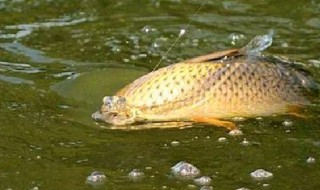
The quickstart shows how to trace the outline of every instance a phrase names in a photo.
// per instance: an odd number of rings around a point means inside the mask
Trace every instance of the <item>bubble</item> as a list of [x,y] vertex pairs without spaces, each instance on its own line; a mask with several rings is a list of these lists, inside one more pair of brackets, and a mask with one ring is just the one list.
[[119,46],[113,46],[111,49],[112,52],[115,53],[121,52],[121,50]]
[[282,122],[282,125],[286,127],[290,127],[293,126],[293,121],[286,119],[286,120]]
[[197,46],[199,45],[199,39],[193,39],[192,41],[192,45],[196,47]]
[[232,33],[227,37],[231,40],[231,44],[234,45],[238,44],[236,43],[242,40],[246,39],[245,35],[241,34]]
[[70,106],[66,105],[57,105],[59,108],[66,109],[70,108]]
[[143,53],[142,53],[138,55],[140,58],[146,58],[147,56],[147,54]]
[[185,35],[186,31],[186,29],[181,29],[179,33],[179,37],[183,37],[181,36]]
[[213,187],[211,186],[204,186],[199,189],[201,190],[213,190]]
[[233,129],[235,130],[231,130],[229,133],[230,136],[239,136],[243,135],[243,132],[242,131],[238,129]]
[[198,187],[196,185],[192,184],[188,184],[187,187],[189,189],[196,189]]
[[227,138],[223,137],[220,137],[220,139],[219,137],[217,141],[221,143],[223,143],[227,142]]
[[180,144],[180,142],[175,140],[171,142],[171,145],[174,146],[179,146]]
[[153,48],[159,48],[160,46],[161,45],[157,42],[154,42],[152,45]]
[[263,169],[259,169],[255,170],[256,171],[250,173],[250,175],[254,180],[261,181],[270,179],[274,176],[273,175],[272,173],[267,171]]
[[243,146],[250,146],[251,143],[245,138],[244,138],[242,142],[240,144]]
[[136,55],[131,55],[130,58],[132,60],[137,60],[138,58],[138,56]]
[[256,117],[255,119],[258,121],[263,121],[263,117]]
[[[238,122],[240,121],[244,121],[247,119],[243,117],[234,117],[230,120]],[[227,66],[230,67],[230,66],[231,65]]]
[[137,180],[141,180],[143,177],[144,179],[145,173],[139,169],[133,169],[130,173],[129,171],[128,177],[132,180],[136,181]]
[[171,167],[171,171],[173,175],[179,178],[184,179],[191,179],[196,177],[200,175],[200,170],[198,168],[191,164],[187,162],[183,161],[180,162],[175,165],[176,166]]
[[152,32],[156,31],[156,29],[151,27],[147,25],[145,26],[140,30],[143,32],[147,34]]
[[197,178],[195,179],[194,182],[196,185],[201,186],[206,186],[210,185],[212,181],[211,177],[207,176],[201,176],[203,177]]
[[87,177],[86,184],[88,184],[94,186],[98,186],[104,184],[104,183],[106,179],[106,177],[104,173],[99,171],[95,171],[93,172]]
[[152,167],[150,166],[145,167],[146,170],[152,170]]
[[239,188],[235,189],[237,190],[250,190],[250,189],[243,187]]
[[310,164],[314,164],[316,161],[314,157],[308,157],[306,161],[306,163]]
[[284,43],[281,43],[281,47],[286,48],[290,47],[288,46],[290,45],[286,42],[282,42]]

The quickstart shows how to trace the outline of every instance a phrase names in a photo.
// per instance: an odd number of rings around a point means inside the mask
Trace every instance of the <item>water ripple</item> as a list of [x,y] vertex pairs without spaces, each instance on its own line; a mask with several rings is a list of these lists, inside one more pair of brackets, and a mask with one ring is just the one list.
[[30,85],[34,84],[34,82],[30,80],[23,79],[21,78],[8,76],[2,75],[0,75],[0,80],[11,83],[16,84],[30,84]]
[[95,20],[95,18],[83,18],[72,20],[68,17],[61,17],[63,18],[53,19],[51,21],[45,22],[38,22],[27,24],[9,25],[4,27],[5,30],[11,30],[18,31],[15,33],[9,33],[1,34],[0,32],[0,39],[10,39],[15,38],[17,39],[25,37],[31,34],[35,29],[44,28],[58,27],[65,26],[69,26]]
[[29,64],[21,63],[12,63],[8,62],[0,61],[0,70],[3,71],[10,71],[24,73],[29,73],[29,74],[42,72],[43,71],[39,69],[31,66]]

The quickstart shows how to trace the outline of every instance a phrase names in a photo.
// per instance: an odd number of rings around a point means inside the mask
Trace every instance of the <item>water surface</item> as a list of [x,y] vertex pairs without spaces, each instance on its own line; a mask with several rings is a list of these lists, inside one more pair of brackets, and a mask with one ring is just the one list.
[[[317,80],[320,80],[320,57],[319,53],[320,35],[320,4],[317,0],[285,1],[265,0],[260,1],[230,0],[218,1],[208,0],[198,13],[197,12],[203,1],[157,0],[122,1],[98,0],[55,0],[0,0],[0,184],[1,189],[90,189],[95,188],[85,183],[88,176],[95,171],[102,171],[107,176],[104,185],[96,187],[102,189],[201,189],[192,180],[177,180],[170,173],[170,168],[180,161],[186,161],[198,167],[202,174],[212,178],[211,186],[215,189],[235,189],[243,187],[250,189],[320,189],[320,156],[319,101],[305,110],[306,119],[285,116],[251,119],[237,123],[241,126],[244,136],[232,137],[223,129],[215,127],[198,125],[184,129],[110,130],[110,126],[97,123],[91,120],[90,115],[99,108],[103,96],[113,94],[126,84],[148,72],[165,56],[159,66],[165,66],[184,59],[214,51],[242,46],[257,34],[266,34],[271,28],[275,32],[273,46],[264,53],[287,56],[306,65]],[[255,181],[250,177],[250,173],[260,168],[273,173],[273,178],[266,181]],[[127,176],[134,169],[140,169],[145,173],[145,177],[137,182]],[[169,53],[165,53],[178,36],[181,29],[187,30]],[[225,137],[227,142],[218,142],[219,137]],[[307,163],[309,157],[316,159],[314,163]],[[293,124],[284,125],[285,121]]]

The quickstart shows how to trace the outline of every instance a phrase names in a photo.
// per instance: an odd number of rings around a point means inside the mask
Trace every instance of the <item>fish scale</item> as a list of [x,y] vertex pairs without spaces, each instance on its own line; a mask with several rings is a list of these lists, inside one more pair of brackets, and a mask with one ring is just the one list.
[[[171,67],[166,68],[147,74],[151,76],[155,76],[149,80],[145,80],[150,77],[139,79],[135,81],[130,85],[125,93],[121,93],[121,95],[125,96],[129,105],[133,105],[139,107],[145,107],[158,106],[185,99],[187,99],[195,94],[197,89],[202,82],[201,76],[206,73],[200,69],[197,65],[176,64]],[[136,83],[140,84],[144,80],[143,85],[136,87]]]

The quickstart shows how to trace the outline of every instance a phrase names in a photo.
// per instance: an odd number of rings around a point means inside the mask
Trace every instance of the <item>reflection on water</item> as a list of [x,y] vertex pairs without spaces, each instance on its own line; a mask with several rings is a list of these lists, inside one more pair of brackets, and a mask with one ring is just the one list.
[[[222,129],[211,126],[200,126],[183,125],[182,129],[171,128],[172,123],[145,124],[146,130],[108,130],[115,127],[91,121],[90,115],[98,109],[104,96],[113,94],[118,90],[138,77],[150,71],[163,55],[162,66],[198,55],[214,51],[242,46],[255,35],[267,33],[270,29],[274,30],[274,43],[267,52],[292,58],[307,64],[316,79],[320,79],[319,65],[320,61],[318,49],[320,40],[319,27],[320,2],[312,0],[292,1],[276,1],[272,0],[254,1],[233,0],[217,1],[209,0],[197,15],[196,13],[203,1],[150,0],[138,3],[132,0],[124,1],[77,0],[61,1],[33,0],[0,0],[0,149],[1,189],[79,189],[92,188],[85,180],[96,170],[105,177],[104,183],[95,187],[105,189],[200,189],[193,180],[181,180],[170,175],[170,168],[181,160],[201,168],[201,175],[213,180],[206,188],[221,189],[318,189],[319,183],[320,134],[318,123],[320,113],[318,104],[313,105],[304,110],[308,119],[303,119],[287,116],[241,120],[236,121],[244,134],[240,136],[230,136]],[[250,173],[262,169],[272,174],[272,178],[262,182],[253,180]],[[136,169],[143,172],[144,176],[141,180],[133,180],[127,175]],[[177,37],[181,29],[188,29],[168,54],[167,50]]]

